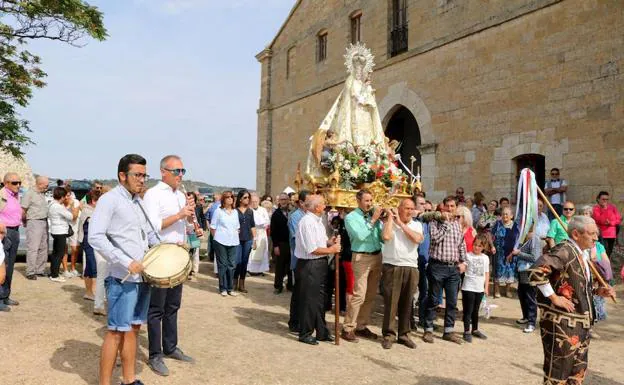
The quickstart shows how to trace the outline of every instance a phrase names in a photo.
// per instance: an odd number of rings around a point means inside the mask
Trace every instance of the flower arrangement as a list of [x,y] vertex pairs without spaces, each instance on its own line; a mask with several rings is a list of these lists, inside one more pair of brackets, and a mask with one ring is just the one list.
[[383,182],[385,186],[392,188],[405,181],[405,175],[398,167],[397,162],[392,161],[388,155],[388,153],[382,146],[372,145],[355,147],[349,143],[343,143],[336,146],[326,160],[322,165],[329,173],[334,173],[337,169],[340,176],[340,187],[349,190],[357,188],[362,184],[369,183],[379,180]]

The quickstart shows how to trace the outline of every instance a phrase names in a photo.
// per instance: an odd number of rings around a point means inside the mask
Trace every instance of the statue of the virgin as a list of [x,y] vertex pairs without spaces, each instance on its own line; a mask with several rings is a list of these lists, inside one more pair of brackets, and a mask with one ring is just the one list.
[[385,137],[381,122],[375,97],[375,92],[371,85],[371,76],[374,65],[374,58],[370,50],[361,43],[347,47],[347,52],[344,56],[348,75],[344,87],[320,126],[312,137],[306,172],[310,175],[315,177],[324,175],[322,164],[325,156],[330,153],[331,147],[341,144],[350,144],[356,149],[367,146],[374,146],[379,151],[385,151]]

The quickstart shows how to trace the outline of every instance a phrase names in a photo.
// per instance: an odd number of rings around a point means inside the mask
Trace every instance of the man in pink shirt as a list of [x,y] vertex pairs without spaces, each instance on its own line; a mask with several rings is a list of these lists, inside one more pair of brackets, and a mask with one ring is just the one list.
[[18,174],[11,172],[5,174],[3,181],[4,186],[0,191],[0,223],[4,224],[6,228],[6,235],[2,242],[5,254],[6,276],[5,281],[0,288],[0,306],[16,306],[20,303],[9,298],[11,293],[11,285],[13,270],[19,244],[19,227],[22,223],[22,209],[19,200],[19,190],[22,182]]
[[622,218],[616,206],[609,203],[610,199],[609,193],[605,191],[600,191],[596,199],[598,204],[594,206],[592,216],[599,228],[601,235],[604,240],[607,254],[610,258],[614,247],[617,235],[616,232],[616,227],[620,225]]

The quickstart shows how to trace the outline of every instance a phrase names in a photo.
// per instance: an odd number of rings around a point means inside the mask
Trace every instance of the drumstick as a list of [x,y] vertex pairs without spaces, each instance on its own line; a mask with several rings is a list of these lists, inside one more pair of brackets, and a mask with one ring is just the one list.
[[[157,254],[156,256],[145,263],[143,266],[144,270],[146,268],[162,254]],[[134,273],[128,272],[128,274],[122,279],[121,283],[125,283],[125,281]]]

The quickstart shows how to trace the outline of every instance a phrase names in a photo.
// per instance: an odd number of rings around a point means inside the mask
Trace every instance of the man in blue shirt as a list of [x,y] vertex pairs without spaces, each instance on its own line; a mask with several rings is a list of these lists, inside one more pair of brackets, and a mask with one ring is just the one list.
[[[130,154],[125,156],[119,161],[118,170],[119,185],[100,198],[90,221],[88,240],[92,247],[108,261],[109,275],[106,279],[106,290],[108,301],[107,332],[104,338],[100,358],[100,384],[110,384],[117,354],[121,345],[122,374],[123,384],[143,385],[141,381],[136,379],[135,365],[136,361],[137,338],[141,325],[146,323],[150,301],[150,286],[143,282],[139,273],[143,270],[142,260],[149,246],[160,242],[152,227],[148,225],[140,194],[144,187],[146,178],[146,160],[140,155]],[[133,273],[126,281],[122,281],[128,272]]]
[[290,317],[288,323],[290,332],[299,331],[299,303],[298,299],[299,293],[299,278],[296,274],[296,269],[297,257],[295,254],[296,244],[295,239],[299,222],[302,219],[306,212],[305,207],[305,201],[310,192],[306,190],[303,190],[298,193],[297,205],[297,209],[289,215],[288,224],[290,240],[291,258],[291,262],[290,266],[291,272],[294,276],[294,285],[290,305]]
[[429,230],[429,224],[419,218],[422,213],[425,212],[426,201],[424,197],[419,195],[413,197],[416,209],[414,220],[422,223],[424,240],[418,247],[418,268],[419,272],[418,293],[418,298],[413,300],[412,325],[412,329],[416,329],[416,304],[418,304],[418,325],[424,329],[425,323],[426,300],[428,288],[426,272],[426,267],[428,262],[429,254],[430,235]]

